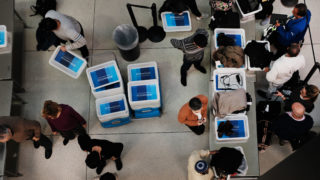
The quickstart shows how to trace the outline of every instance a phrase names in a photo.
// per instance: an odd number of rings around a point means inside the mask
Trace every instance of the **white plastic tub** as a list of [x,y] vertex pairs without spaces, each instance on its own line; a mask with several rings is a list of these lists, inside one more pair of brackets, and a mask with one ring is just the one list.
[[236,175],[238,176],[245,176],[247,174],[248,168],[247,160],[243,149],[241,146],[236,146],[238,147],[233,147],[236,149],[240,151],[243,155],[242,163],[241,164],[237,170],[237,171],[241,172]]
[[128,95],[129,103],[131,107],[133,110],[137,110],[145,108],[157,108],[161,106],[161,102],[160,101],[161,97],[160,96],[159,81],[157,80],[147,80],[145,81],[132,81],[128,83]]
[[184,11],[182,15],[178,15],[171,12],[162,12],[161,15],[163,26],[165,32],[177,32],[186,31],[190,31],[192,30],[190,14],[189,11]]
[[259,6],[258,9],[249,13],[247,13],[245,14],[240,7],[240,6],[238,2],[238,0],[236,0],[236,3],[242,17],[244,18],[255,15],[257,13],[261,11],[262,11],[262,6],[259,2]]
[[[247,141],[249,137],[249,130],[248,119],[246,115],[237,115],[235,116],[227,116],[221,119],[217,117],[215,117],[215,128],[216,140],[222,142],[235,142],[235,143]],[[220,123],[222,122],[226,122],[228,120],[234,125],[233,130],[234,131],[233,135],[229,136],[223,135],[222,137],[218,137],[218,130],[217,132]]]
[[124,91],[123,82],[121,78],[120,81],[110,85],[99,88],[94,90],[95,89],[91,89],[93,94],[95,97],[96,98],[100,98],[108,96],[111,96],[124,93]]
[[96,99],[96,110],[98,118],[101,122],[103,122],[115,119],[129,117],[129,111],[127,102],[126,98],[124,94],[120,94],[112,96]]
[[91,86],[91,89],[95,90],[105,86],[113,84],[119,82],[121,78],[121,75],[119,69],[115,60],[112,60],[107,62],[88,68],[86,71],[90,86]]
[[[248,70],[251,71],[262,71],[264,70],[258,67],[251,67],[250,64],[250,60],[249,56],[245,55],[245,58],[248,66]],[[257,41],[255,42],[262,43],[267,43],[265,46],[265,47],[269,52],[270,50],[270,45],[269,41]],[[252,42],[251,40],[246,43],[247,46],[250,42]]]
[[[244,69],[234,68],[221,68],[223,69],[218,69],[214,70],[213,74],[214,88],[214,92],[229,91],[237,89],[242,88],[246,90],[246,76],[245,71]],[[239,76],[240,80],[239,84],[237,80],[237,75]],[[229,86],[227,85],[228,83],[229,85]]]
[[215,49],[217,49],[219,48],[217,42],[217,38],[220,33],[224,33],[225,35],[230,37],[234,39],[235,39],[236,45],[237,45],[243,48],[245,47],[246,40],[245,39],[245,30],[241,28],[216,28],[214,32],[213,41],[214,41]]
[[86,60],[75,53],[68,51],[64,52],[60,50],[60,47],[62,46],[58,46],[52,55],[49,60],[49,64],[54,67],[68,75],[73,78],[76,79],[79,77],[86,66],[87,64]]
[[7,33],[6,26],[4,25],[0,25],[0,48],[6,47],[7,45]]
[[128,81],[132,81],[151,80],[155,80],[159,79],[157,63],[153,61],[154,62],[140,63],[136,64],[132,64],[128,65],[127,69],[128,71]]

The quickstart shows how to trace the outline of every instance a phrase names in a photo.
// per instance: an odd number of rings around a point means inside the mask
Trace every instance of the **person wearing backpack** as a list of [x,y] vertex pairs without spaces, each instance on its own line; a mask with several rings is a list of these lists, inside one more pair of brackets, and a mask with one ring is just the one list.
[[77,20],[70,16],[65,15],[54,10],[51,10],[46,13],[45,17],[39,24],[39,28],[43,29],[47,31],[51,31],[59,38],[65,41],[70,41],[71,43],[70,44],[61,46],[61,50],[64,51],[76,49],[79,49],[83,58],[84,58],[88,61],[89,52],[87,47],[86,44],[87,43],[84,37],[84,34],[83,29],[81,25]]

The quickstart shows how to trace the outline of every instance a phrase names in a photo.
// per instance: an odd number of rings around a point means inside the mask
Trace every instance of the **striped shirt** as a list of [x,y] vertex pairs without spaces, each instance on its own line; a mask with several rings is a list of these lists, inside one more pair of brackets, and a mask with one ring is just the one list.
[[60,21],[60,25],[59,29],[53,31],[57,37],[61,38],[60,39],[68,41],[68,40],[72,40],[74,42],[65,46],[67,50],[77,49],[85,45],[86,45],[86,41],[84,37],[80,34],[81,32],[81,26],[79,22],[75,19],[72,17],[65,15],[53,10],[51,10],[46,13],[45,17],[53,19],[58,20]]
[[204,29],[199,29],[191,36],[181,40],[175,39],[171,39],[170,41],[173,46],[174,47],[183,51],[184,55],[184,58],[189,61],[195,61],[200,60],[203,58],[204,54],[204,48],[200,48],[196,45],[194,43],[194,39],[193,41],[194,36],[199,35],[197,34],[202,34],[206,36],[208,39],[208,32]]

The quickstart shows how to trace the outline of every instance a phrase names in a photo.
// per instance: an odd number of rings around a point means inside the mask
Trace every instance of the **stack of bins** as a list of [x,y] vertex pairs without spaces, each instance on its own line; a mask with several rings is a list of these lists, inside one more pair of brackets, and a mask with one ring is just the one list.
[[161,90],[159,74],[158,68],[156,62],[149,62],[147,63],[141,63],[128,65],[128,100],[131,108],[134,112],[135,118],[145,118],[156,117],[160,116],[161,106]]
[[124,92],[123,81],[119,69],[115,60],[113,60],[88,68],[86,72],[92,92],[96,99],[96,110],[98,118],[100,121],[102,126],[106,128],[110,127],[114,127],[126,124],[130,122],[129,111],[126,98]]

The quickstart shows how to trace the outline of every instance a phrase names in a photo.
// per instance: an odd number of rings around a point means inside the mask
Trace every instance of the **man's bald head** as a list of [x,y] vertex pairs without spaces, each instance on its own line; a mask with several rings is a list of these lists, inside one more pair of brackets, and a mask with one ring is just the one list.
[[292,112],[296,118],[300,119],[303,118],[305,112],[305,108],[301,103],[297,102],[296,102],[292,104]]

